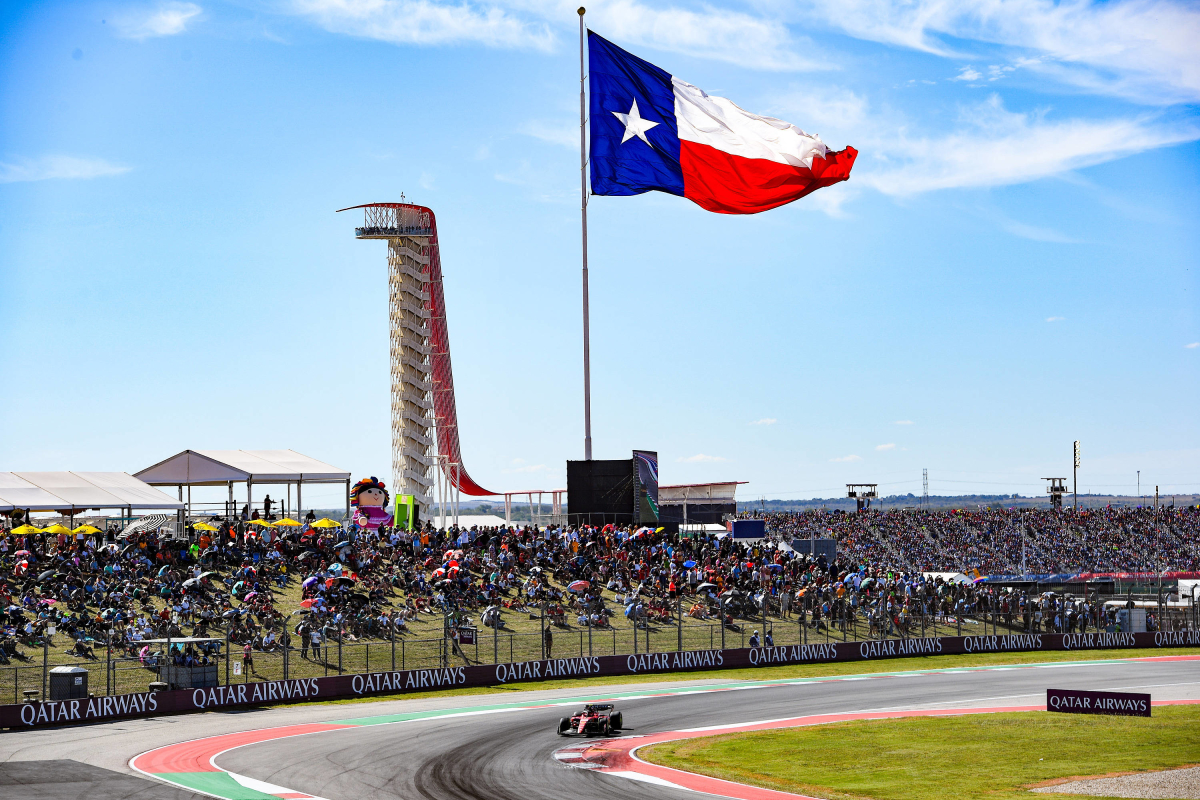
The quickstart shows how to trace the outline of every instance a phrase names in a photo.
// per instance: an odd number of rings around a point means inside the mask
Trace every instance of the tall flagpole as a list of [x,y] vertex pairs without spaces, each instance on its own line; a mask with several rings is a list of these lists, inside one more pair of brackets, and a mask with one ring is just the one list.
[[590,403],[590,349],[587,247],[587,154],[585,88],[585,58],[586,36],[584,19],[585,7],[579,7],[578,12],[580,23],[580,129],[581,151],[581,203],[582,225],[582,290],[583,312],[583,339],[585,460],[592,460],[591,412]]

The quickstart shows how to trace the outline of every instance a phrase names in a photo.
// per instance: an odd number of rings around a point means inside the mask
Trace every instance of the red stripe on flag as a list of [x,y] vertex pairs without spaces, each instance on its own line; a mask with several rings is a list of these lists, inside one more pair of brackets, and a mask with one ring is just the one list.
[[762,212],[796,200],[816,190],[848,179],[858,152],[852,146],[836,152],[830,151],[825,158],[815,157],[812,168],[796,167],[764,159],[750,159],[730,154],[710,146],[682,140],[680,161],[684,178],[685,197],[710,211],[731,214],[746,214]]

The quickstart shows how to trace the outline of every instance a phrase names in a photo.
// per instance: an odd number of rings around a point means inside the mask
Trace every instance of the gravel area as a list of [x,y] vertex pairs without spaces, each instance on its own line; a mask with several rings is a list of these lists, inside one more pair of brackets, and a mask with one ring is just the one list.
[[1035,792],[1076,794],[1107,797],[1164,799],[1169,800],[1200,800],[1200,767],[1188,768],[1141,773],[1117,777],[1082,780],[1031,790]]

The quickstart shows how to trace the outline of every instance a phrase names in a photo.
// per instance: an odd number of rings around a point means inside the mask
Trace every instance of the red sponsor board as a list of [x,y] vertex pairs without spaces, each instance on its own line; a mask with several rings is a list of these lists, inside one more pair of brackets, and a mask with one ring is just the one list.
[[445,688],[485,686],[544,680],[810,663],[826,663],[982,652],[1027,652],[1129,648],[1200,647],[1200,631],[1160,633],[1041,634],[892,639],[880,641],[837,642],[757,648],[724,649],[539,660],[523,662],[383,672],[278,681],[251,682],[204,689],[185,689],[63,701],[37,702],[0,706],[0,728],[29,728],[126,718],[311,700],[326,700],[383,694],[399,694]]

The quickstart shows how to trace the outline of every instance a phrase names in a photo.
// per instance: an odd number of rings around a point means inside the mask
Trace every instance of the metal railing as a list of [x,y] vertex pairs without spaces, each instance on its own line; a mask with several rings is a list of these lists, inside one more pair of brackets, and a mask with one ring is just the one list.
[[[622,617],[605,618],[602,625],[579,624],[579,619],[559,618],[556,625],[544,612],[528,616],[539,621],[540,632],[518,632],[503,628],[447,628],[451,635],[426,638],[398,631],[389,638],[355,642],[347,633],[328,628],[319,645],[293,636],[271,650],[255,650],[245,664],[238,645],[217,641],[210,656],[219,684],[320,677],[328,675],[512,663],[551,658],[560,659],[709,650],[764,645],[784,646],[941,636],[991,635],[1111,630],[1111,622],[1094,613],[1084,624],[1077,620],[1070,630],[1055,630],[1053,615],[1038,621],[1036,617],[990,611],[951,615],[913,612],[892,617],[860,609],[824,616],[810,610],[794,613],[773,607],[720,623],[719,618],[707,619],[688,616],[693,604],[680,602],[635,621]],[[43,652],[23,654],[24,661],[0,667],[0,703],[48,698],[50,668],[57,666],[77,666],[89,670],[89,693],[98,696],[143,692],[164,677],[162,649],[142,660],[99,643],[92,658],[73,657],[52,646],[37,647]],[[1200,630],[1200,609],[1192,605],[1159,616],[1157,628],[1165,631]],[[710,607],[719,614],[727,610],[722,606]],[[74,644],[61,633],[56,638]]]

